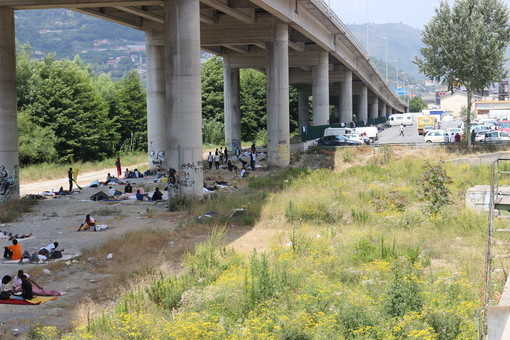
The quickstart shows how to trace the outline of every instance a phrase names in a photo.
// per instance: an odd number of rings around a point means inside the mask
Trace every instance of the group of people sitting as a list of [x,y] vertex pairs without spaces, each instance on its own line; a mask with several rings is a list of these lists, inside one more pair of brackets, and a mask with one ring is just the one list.
[[143,178],[143,174],[137,169],[136,168],[132,171],[130,171],[127,167],[124,173],[124,177],[127,178]]
[[[0,286],[0,299],[8,299],[12,297],[16,297],[21,298],[26,300],[30,300],[34,298],[34,296],[61,296],[66,294],[66,292],[61,292],[53,290],[49,290],[45,289],[31,278],[29,274],[26,273],[22,270],[18,270],[17,275],[14,276],[14,278],[8,275],[3,276]],[[9,285],[12,280],[12,286],[9,290]]]
[[3,257],[8,260],[12,260],[19,261],[19,263],[23,263],[23,259],[28,259],[30,263],[36,263],[46,261],[48,260],[61,258],[63,249],[61,250],[57,249],[59,244],[56,242],[50,243],[48,246],[39,248],[39,250],[32,253],[23,250],[22,246],[17,239],[12,239],[12,245],[4,247],[4,253]]

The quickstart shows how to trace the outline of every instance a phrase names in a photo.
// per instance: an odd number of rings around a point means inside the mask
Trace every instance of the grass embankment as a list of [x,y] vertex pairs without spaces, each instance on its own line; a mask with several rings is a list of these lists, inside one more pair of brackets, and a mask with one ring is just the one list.
[[[35,165],[31,165],[26,167],[22,167],[20,171],[20,177],[23,183],[27,183],[45,180],[57,179],[62,178],[66,178],[69,167],[73,167],[73,169],[79,169],[80,173],[91,171],[96,171],[111,168],[115,168],[115,158],[111,158],[95,162],[82,162],[64,165],[53,163],[46,163]],[[133,165],[146,164],[147,162],[147,153],[135,153],[123,155],[121,157],[122,170]],[[141,171],[146,170],[146,166],[145,169],[141,168],[139,170]]]
[[[209,223],[232,228],[236,225],[255,224],[253,232],[275,231],[278,236],[268,240],[271,250],[244,255],[225,245],[225,232],[218,231],[184,258],[181,271],[171,273],[162,273],[127,290],[115,305],[91,318],[77,317],[78,328],[65,339],[391,339],[473,339],[478,337],[479,316],[483,275],[486,216],[464,209],[465,190],[473,185],[489,183],[489,168],[484,166],[473,167],[446,162],[442,166],[453,181],[448,186],[451,192],[450,204],[432,213],[429,203],[421,197],[424,172],[428,170],[426,156],[415,150],[411,155],[385,147],[374,154],[367,148],[339,150],[330,161],[333,169],[303,170],[290,169],[266,178],[251,178],[247,189],[206,201],[204,206],[190,206],[193,215],[212,210],[220,213],[218,218],[194,220],[189,223]],[[40,338],[57,338],[57,332],[50,327],[33,332]],[[242,206],[246,210],[229,218],[228,211]],[[449,156],[435,149],[433,159]],[[324,162],[330,153],[311,156]]]

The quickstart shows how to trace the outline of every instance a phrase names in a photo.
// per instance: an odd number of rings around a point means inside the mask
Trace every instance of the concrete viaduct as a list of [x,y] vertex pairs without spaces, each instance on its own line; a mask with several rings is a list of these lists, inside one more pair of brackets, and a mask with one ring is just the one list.
[[[144,31],[146,36],[149,165],[175,168],[178,174],[176,193],[187,196],[201,196],[203,180],[202,157],[200,49],[208,51],[224,57],[225,93],[225,145],[231,150],[240,144],[240,132],[239,68],[253,68],[265,72],[267,79],[267,107],[268,161],[271,166],[282,167],[289,165],[289,84],[299,89],[299,126],[309,125],[308,97],[313,96],[313,125],[323,125],[336,122],[351,122],[354,114],[359,121],[407,110],[405,104],[392,93],[368,56],[339,19],[322,0],[0,0],[0,203],[19,196],[19,172],[16,97],[14,10],[65,8],[108,20]],[[330,122],[329,105],[336,106],[334,121]]]

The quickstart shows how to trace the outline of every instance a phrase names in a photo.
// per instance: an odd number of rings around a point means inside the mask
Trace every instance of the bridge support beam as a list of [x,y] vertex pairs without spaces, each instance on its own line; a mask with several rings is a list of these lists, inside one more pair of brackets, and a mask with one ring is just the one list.
[[360,121],[366,121],[368,118],[368,89],[366,85],[365,84],[361,84],[360,89],[360,91],[358,103],[358,115],[357,120]]
[[19,190],[19,156],[18,137],[17,114],[16,89],[16,63],[15,40],[14,10],[7,8],[0,8],[0,113],[0,205],[11,199],[17,199],[20,197]]
[[275,36],[273,42],[266,43],[267,59],[268,64],[266,69],[267,85],[267,120],[268,142],[268,162],[270,166],[284,167],[290,164],[289,121],[289,70],[288,47],[288,25],[281,23],[275,23]]
[[203,197],[203,164],[201,118],[201,81],[200,58],[200,0],[166,0],[164,4],[165,18],[164,17],[165,47],[166,103],[169,111],[167,124],[168,138],[168,161],[169,167],[177,169],[175,191],[168,194],[190,197]]
[[230,65],[230,61],[228,57],[224,57],[224,110],[225,132],[225,146],[232,151],[241,146],[241,121],[240,98],[240,73],[239,68],[232,68]]
[[341,87],[340,94],[340,121],[347,124],[351,122],[353,118],[353,111],[352,88],[352,71],[346,69],[344,72],[344,77],[342,82],[340,83]]
[[159,169],[168,170],[167,153],[168,144],[167,141],[167,133],[168,129],[167,124],[166,99],[165,86],[165,68],[164,37],[162,31],[145,31],[146,43],[147,65],[147,88],[146,92],[147,102],[148,162],[149,169],[155,170]]
[[373,95],[369,97],[370,99],[369,109],[368,116],[369,119],[374,119],[378,117],[378,114],[379,100],[377,96],[378,95],[372,94]]
[[324,51],[320,53],[319,64],[312,67],[312,79],[313,85],[312,89],[313,103],[313,113],[314,125],[325,125],[329,124],[329,53]]
[[300,133],[303,131],[303,127],[309,126],[309,99],[307,94],[306,91],[299,87],[298,92],[298,124]]

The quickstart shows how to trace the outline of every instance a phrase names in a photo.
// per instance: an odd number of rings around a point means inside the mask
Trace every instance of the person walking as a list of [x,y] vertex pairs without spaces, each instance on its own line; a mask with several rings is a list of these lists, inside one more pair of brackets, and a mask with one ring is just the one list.
[[218,171],[220,164],[220,162],[221,158],[219,153],[216,153],[215,157],[214,161],[215,159],[215,166]]
[[228,151],[226,146],[224,149],[224,159],[225,163],[228,163]]
[[208,157],[209,170],[213,169],[212,168],[213,160],[214,160],[211,152],[209,152]]
[[404,126],[402,123],[400,126],[400,132],[399,136],[405,137],[404,136]]
[[235,151],[235,154],[237,158],[238,161],[240,159],[241,151],[241,150],[238,146]]

